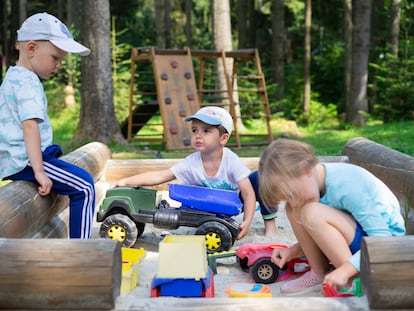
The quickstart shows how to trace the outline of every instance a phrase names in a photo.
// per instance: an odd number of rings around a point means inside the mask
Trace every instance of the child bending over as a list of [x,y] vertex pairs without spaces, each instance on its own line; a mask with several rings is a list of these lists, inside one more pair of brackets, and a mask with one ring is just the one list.
[[275,249],[272,255],[272,261],[280,267],[293,258],[305,255],[312,269],[299,278],[287,282],[280,288],[283,294],[298,294],[318,287],[324,282],[328,283],[338,290],[350,283],[358,275],[360,267],[360,244],[363,236],[382,236],[405,235],[404,221],[400,213],[400,206],[396,197],[384,183],[365,169],[349,163],[319,163],[310,146],[301,142],[285,139],[279,139],[270,144],[262,154],[259,162],[260,194],[263,201],[267,206],[276,206],[282,200],[286,201],[286,213],[298,242],[289,248],[283,249]]

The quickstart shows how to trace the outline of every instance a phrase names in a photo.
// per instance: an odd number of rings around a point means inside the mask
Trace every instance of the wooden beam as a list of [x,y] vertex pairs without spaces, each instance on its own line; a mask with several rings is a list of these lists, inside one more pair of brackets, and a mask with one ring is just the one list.
[[[123,160],[111,159],[107,161],[105,170],[103,180],[110,183],[123,178],[148,171],[156,171],[169,168],[183,159],[141,159]],[[243,157],[242,160],[249,169],[253,171],[258,169],[259,157]],[[349,159],[345,156],[323,156],[318,159],[323,162],[347,162]],[[153,188],[163,190],[168,190],[167,184],[162,184]]]
[[[59,215],[68,205],[69,201],[67,197],[54,194],[42,197],[37,192],[37,186],[32,183],[23,181],[14,181],[0,188],[0,237],[15,238],[29,238],[35,235],[57,215]],[[97,182],[100,179],[103,173],[106,161],[111,158],[111,152],[107,146],[98,142],[93,142],[79,148],[62,157],[62,159],[79,166],[89,171]],[[54,219],[55,226],[51,224],[52,228],[59,224],[59,219]],[[62,231],[61,225],[59,225],[58,231]]]
[[118,242],[110,239],[86,240],[73,239],[69,240],[59,239],[0,239],[0,309],[13,309],[62,310],[83,310],[90,309],[97,310],[112,309],[115,304],[115,299],[120,293],[121,275],[121,248]]
[[384,237],[373,236],[364,238],[361,245],[361,279],[363,292],[367,296],[370,308],[375,309],[411,309],[414,305],[414,272],[413,268],[414,264],[414,236],[406,236]]

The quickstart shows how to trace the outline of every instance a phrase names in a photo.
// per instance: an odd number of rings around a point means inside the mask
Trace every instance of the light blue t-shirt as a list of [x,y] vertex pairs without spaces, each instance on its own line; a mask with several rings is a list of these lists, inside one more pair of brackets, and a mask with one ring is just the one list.
[[[343,211],[350,213],[361,226],[368,236],[380,236],[405,235],[405,230],[404,221],[400,211],[400,205],[397,198],[392,192],[383,182],[368,171],[359,166],[347,163],[322,163],[326,169],[326,192],[322,198],[320,198],[320,202]],[[360,251],[358,251],[349,260],[354,267],[359,271],[360,267]]]
[[38,76],[33,72],[23,67],[18,66],[14,66],[9,68],[3,81],[0,87],[0,180],[5,177],[17,173],[26,167],[29,161],[24,142],[22,121],[30,119],[36,119],[38,123],[41,137],[41,148],[43,152],[52,142],[52,131],[49,119],[47,113],[47,101],[42,84]]
[[201,186],[218,189],[231,190],[239,191],[238,182],[243,179],[249,176],[250,170],[236,154],[226,147],[223,150],[223,154],[220,166],[215,176],[207,176],[202,163],[201,153],[197,151],[189,155],[171,168],[172,171],[176,178],[184,184],[190,185]]

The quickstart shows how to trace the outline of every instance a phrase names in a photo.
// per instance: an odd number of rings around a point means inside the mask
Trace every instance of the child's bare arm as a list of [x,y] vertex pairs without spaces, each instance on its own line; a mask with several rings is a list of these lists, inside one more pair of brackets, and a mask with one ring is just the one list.
[[175,179],[174,175],[170,169],[164,169],[166,170],[154,171],[150,171],[135,175],[121,179],[117,181],[113,184],[114,187],[127,186],[151,186],[161,184]]
[[46,174],[44,170],[40,139],[40,135],[38,125],[36,119],[29,119],[24,121],[23,122],[23,131],[26,150],[29,158],[30,164],[34,172],[35,179],[39,184],[38,191],[40,195],[47,195],[50,191],[52,187],[52,182]]
[[239,234],[238,239],[242,238],[248,234],[249,227],[253,219],[255,210],[256,203],[256,199],[254,191],[250,181],[248,177],[246,177],[239,182],[239,186],[241,194],[244,204],[244,215],[242,224],[240,226],[241,230]]

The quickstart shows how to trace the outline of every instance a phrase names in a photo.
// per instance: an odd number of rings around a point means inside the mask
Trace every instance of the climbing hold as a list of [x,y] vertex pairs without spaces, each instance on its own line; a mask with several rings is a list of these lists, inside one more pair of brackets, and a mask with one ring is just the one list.
[[178,130],[177,128],[170,128],[170,133],[173,134],[177,134]]
[[192,93],[191,93],[187,94],[188,101],[189,100],[191,100],[189,101],[194,100],[194,94]]
[[161,75],[161,79],[164,80],[168,80],[168,76],[167,73],[162,73]]
[[171,98],[170,97],[166,97],[164,101],[166,105],[167,104],[171,104],[172,102]]
[[170,63],[172,68],[177,68],[178,66],[178,62],[174,60],[175,61],[171,61],[171,63]]
[[190,72],[185,72],[184,77],[187,79],[191,79],[192,76]]

